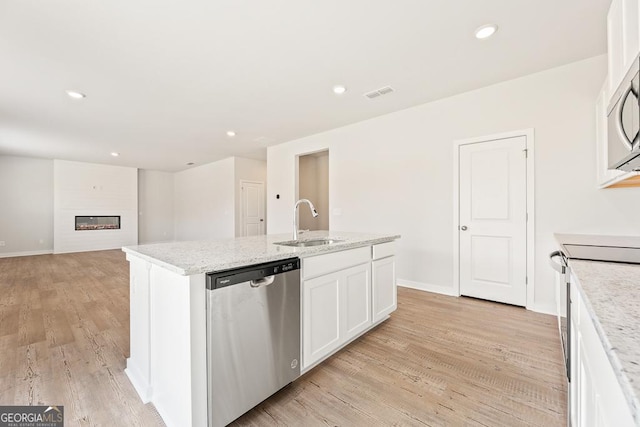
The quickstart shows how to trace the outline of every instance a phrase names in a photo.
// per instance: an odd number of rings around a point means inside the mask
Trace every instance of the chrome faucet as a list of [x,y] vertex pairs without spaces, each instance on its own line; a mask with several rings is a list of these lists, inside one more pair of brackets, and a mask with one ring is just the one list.
[[298,220],[297,209],[300,204],[304,202],[308,204],[310,208],[312,214],[314,218],[319,215],[313,204],[310,200],[306,199],[301,199],[296,202],[294,207],[293,214],[293,240],[298,240]]

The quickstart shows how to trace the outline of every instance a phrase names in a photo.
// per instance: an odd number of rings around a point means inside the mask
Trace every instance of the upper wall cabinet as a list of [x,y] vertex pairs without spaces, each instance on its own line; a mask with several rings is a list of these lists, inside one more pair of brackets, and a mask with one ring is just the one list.
[[607,109],[613,95],[640,52],[640,0],[612,0],[607,19],[608,51],[608,75],[596,101],[596,135],[597,183],[599,188],[624,187],[635,187],[640,186],[640,173],[634,172],[626,172],[608,169],[608,148]]
[[611,96],[620,84],[624,76],[640,52],[640,13],[639,0],[613,0],[611,4],[607,18],[608,56],[609,83],[608,88],[608,92]]

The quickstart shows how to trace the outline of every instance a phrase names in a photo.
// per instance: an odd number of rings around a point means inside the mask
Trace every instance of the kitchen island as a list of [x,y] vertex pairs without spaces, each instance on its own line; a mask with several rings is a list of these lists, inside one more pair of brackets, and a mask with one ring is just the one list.
[[[401,236],[345,232],[315,231],[302,234],[299,240],[331,239],[335,243],[305,247],[287,246],[279,243],[291,243],[289,234],[256,236],[224,240],[151,244],[123,248],[130,263],[130,353],[125,371],[144,402],[152,402],[168,426],[207,426],[206,314],[206,273],[297,257],[301,259],[302,374],[387,318],[396,307],[394,240]],[[328,295],[335,295],[336,308],[326,307]],[[350,277],[358,277],[357,283],[350,283]],[[322,295],[321,299],[314,300],[313,295]]]

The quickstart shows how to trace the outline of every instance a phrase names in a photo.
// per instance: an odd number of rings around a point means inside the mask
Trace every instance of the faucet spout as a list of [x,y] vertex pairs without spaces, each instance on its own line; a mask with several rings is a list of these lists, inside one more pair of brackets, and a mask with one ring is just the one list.
[[297,210],[298,206],[302,203],[307,203],[311,211],[313,218],[318,217],[318,213],[313,204],[310,200],[306,199],[301,199],[296,202],[293,211],[293,240],[298,240],[298,230],[299,230]]

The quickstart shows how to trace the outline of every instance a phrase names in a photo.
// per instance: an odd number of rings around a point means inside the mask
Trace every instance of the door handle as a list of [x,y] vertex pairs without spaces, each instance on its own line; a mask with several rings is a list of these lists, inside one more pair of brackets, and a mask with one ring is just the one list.
[[251,287],[256,288],[267,286],[273,283],[275,279],[275,275],[271,275],[266,277],[254,280],[251,280],[250,285]]
[[[629,82],[629,87],[626,89],[618,102],[616,114],[617,119],[616,122],[616,129],[620,137],[630,151],[633,147],[634,140],[630,139],[625,130],[623,126],[623,118],[624,106],[627,98],[630,94],[637,98],[637,96],[633,90],[633,84]],[[634,137],[635,140],[635,134]]]
[[465,231],[469,228],[468,227],[463,225],[464,226],[462,226],[459,228],[463,231]]

